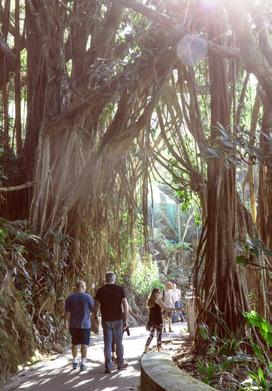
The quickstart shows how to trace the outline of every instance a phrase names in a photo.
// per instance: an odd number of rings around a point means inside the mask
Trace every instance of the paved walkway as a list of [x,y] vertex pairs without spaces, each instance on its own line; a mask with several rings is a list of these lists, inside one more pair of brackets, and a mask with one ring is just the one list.
[[[69,350],[65,355],[54,356],[52,360],[38,363],[27,370],[17,375],[6,385],[1,389],[5,391],[20,390],[37,391],[134,391],[139,390],[140,378],[140,371],[139,360],[142,354],[148,333],[143,326],[135,328],[131,328],[131,335],[128,337],[125,333],[124,340],[125,359],[129,365],[127,369],[122,371],[115,370],[110,374],[104,374],[103,353],[103,341],[101,335],[94,337],[88,351],[87,371],[81,373],[71,370],[71,354]],[[181,324],[179,323],[174,325],[174,334],[165,334],[163,339],[167,339],[179,336],[180,330],[186,328],[185,323]]]

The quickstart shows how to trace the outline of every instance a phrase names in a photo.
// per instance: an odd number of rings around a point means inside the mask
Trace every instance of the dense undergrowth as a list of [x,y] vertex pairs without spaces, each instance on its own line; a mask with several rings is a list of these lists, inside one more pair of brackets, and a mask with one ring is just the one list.
[[244,314],[249,326],[247,337],[229,332],[228,337],[222,338],[216,335],[212,335],[206,325],[202,324],[199,329],[203,350],[195,352],[192,347],[179,352],[176,357],[177,366],[188,371],[194,376],[199,378],[204,382],[220,390],[237,391],[251,391],[255,390],[268,391],[272,391],[272,325],[264,319],[254,310]]
[[1,281],[0,314],[1,312],[0,323],[0,354],[1,378],[5,378],[8,374],[16,371],[19,364],[27,361],[32,354],[35,345],[34,341],[33,330],[31,323],[31,319],[26,309],[23,301],[15,287],[12,279],[8,273],[4,274],[2,269],[0,275]]
[[18,371],[18,365],[28,362],[37,346],[40,350],[48,350],[57,342],[65,342],[66,337],[62,329],[63,301],[69,286],[68,277],[71,273],[68,255],[68,249],[70,245],[69,238],[55,235],[53,232],[42,238],[32,234],[28,221],[17,221],[11,222],[1,218],[0,223],[0,345],[0,380],[4,380],[12,373]]

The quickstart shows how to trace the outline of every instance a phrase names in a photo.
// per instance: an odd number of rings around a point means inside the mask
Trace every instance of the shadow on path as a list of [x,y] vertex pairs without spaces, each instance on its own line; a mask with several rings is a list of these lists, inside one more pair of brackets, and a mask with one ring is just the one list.
[[[104,370],[103,343],[101,335],[92,339],[92,343],[88,350],[88,357],[87,370],[83,372],[71,369],[71,355],[70,351],[51,360],[39,363],[33,366],[26,371],[15,376],[12,381],[0,389],[3,391],[24,390],[33,391],[68,391],[72,390],[79,391],[135,391],[139,389],[140,377],[140,365],[139,361],[143,351],[145,342],[148,334],[144,327],[131,328],[131,336],[124,336],[124,342],[125,358],[129,365],[127,369],[122,371],[114,370],[109,374],[104,374]],[[181,329],[185,325],[175,324],[174,328],[175,334],[165,334],[165,339],[178,337]]]

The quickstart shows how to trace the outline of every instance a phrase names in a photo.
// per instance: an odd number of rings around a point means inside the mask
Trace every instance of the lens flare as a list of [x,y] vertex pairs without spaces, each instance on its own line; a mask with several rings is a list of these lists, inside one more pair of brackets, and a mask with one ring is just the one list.
[[208,9],[212,9],[216,7],[220,0],[200,0],[200,4],[205,8]]
[[182,63],[186,65],[193,65],[197,63],[201,59],[206,57],[208,52],[208,45],[207,40],[194,34],[187,34],[180,40],[177,46],[177,56]]

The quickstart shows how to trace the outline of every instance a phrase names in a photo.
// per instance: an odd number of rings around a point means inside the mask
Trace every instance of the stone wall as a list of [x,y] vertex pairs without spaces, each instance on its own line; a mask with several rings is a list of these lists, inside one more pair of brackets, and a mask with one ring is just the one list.
[[141,391],[214,391],[215,389],[190,376],[189,374],[176,367],[172,361],[169,354],[153,352],[151,353],[144,354],[141,360]]

